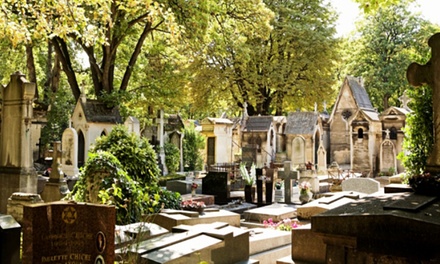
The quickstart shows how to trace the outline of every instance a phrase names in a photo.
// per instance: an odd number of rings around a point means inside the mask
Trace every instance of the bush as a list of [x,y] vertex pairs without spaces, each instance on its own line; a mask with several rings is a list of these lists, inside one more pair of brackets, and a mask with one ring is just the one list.
[[90,152],[107,151],[113,154],[119,161],[129,176],[136,180],[144,183],[148,185],[157,183],[160,172],[157,162],[157,157],[155,151],[149,143],[147,139],[139,137],[133,133],[128,133],[127,129],[122,125],[117,125],[108,136],[104,136],[97,139],[95,145]]
[[168,170],[168,173],[174,173],[179,170],[180,160],[180,152],[178,148],[174,144],[170,143],[166,143],[164,146],[165,158],[165,163]]
[[101,204],[114,205],[116,208],[116,223],[122,225],[140,221],[142,216],[146,213],[146,209],[150,205],[154,205],[154,201],[150,200],[148,194],[144,192],[140,185],[136,182],[132,180],[122,168],[123,167],[116,157],[108,152],[100,151],[96,153],[89,153],[89,157],[85,165],[80,172],[79,179],[72,192],[67,197],[79,202],[99,203]]

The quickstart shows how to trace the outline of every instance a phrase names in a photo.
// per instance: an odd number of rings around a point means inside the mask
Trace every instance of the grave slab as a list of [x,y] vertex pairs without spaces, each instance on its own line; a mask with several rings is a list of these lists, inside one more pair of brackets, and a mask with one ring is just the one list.
[[[209,210],[205,209],[205,215],[200,215],[196,212],[185,211],[181,210],[176,210],[167,214],[166,212],[157,214],[152,218],[152,222],[157,224],[170,231],[173,227],[180,225],[187,225],[208,224],[214,222],[224,222],[230,224],[228,225],[239,227],[240,225],[240,215],[226,210]],[[198,215],[189,215],[186,213],[194,213]]]
[[247,221],[256,221],[261,223],[265,220],[272,218],[275,223],[284,219],[296,217],[296,210],[295,206],[291,205],[274,203],[274,204],[257,208],[246,211],[243,214],[243,218]]
[[309,219],[313,216],[329,210],[343,205],[358,199],[365,196],[365,194],[354,192],[339,192],[335,193],[327,193],[323,194],[323,197],[303,205],[297,207],[297,217],[300,219]]
[[226,223],[216,222],[210,224],[203,224],[191,226],[189,225],[180,225],[173,228],[173,232],[138,243],[129,247],[128,252],[128,256],[131,261],[138,263],[197,263],[202,260],[222,264],[235,263],[249,259],[249,231],[230,226]]
[[414,261],[434,263],[440,261],[440,254],[438,250],[440,243],[438,239],[440,235],[440,203],[437,198],[417,210],[386,209],[389,205],[397,201],[411,205],[414,199],[415,194],[403,193],[396,194],[386,194],[375,196],[369,196],[311,217],[312,231],[320,235],[327,246],[326,261],[331,258],[334,262],[357,263],[373,263],[374,259],[388,258],[393,263],[410,263]]
[[136,243],[159,236],[170,232],[167,229],[163,228],[156,224],[147,222],[139,222],[131,224],[121,226],[116,224],[115,231],[115,247],[117,248],[116,253],[118,255],[122,254],[123,250],[122,248],[128,245]]

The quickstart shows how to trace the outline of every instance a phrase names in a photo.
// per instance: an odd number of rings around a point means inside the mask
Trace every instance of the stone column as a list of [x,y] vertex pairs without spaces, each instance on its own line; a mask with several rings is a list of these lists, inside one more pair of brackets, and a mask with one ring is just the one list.
[[1,87],[3,100],[0,145],[0,213],[6,213],[6,208],[8,199],[14,192],[37,193],[37,175],[33,166],[31,134],[31,120],[33,117],[33,111],[32,104],[35,93],[35,84],[27,81],[22,73],[18,72],[11,75],[10,83],[5,87]]

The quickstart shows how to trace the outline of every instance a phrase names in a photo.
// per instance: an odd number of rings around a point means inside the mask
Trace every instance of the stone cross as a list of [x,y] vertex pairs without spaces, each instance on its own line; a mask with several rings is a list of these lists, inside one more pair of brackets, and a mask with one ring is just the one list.
[[292,180],[296,180],[300,177],[299,176],[297,171],[292,171],[290,170],[291,166],[291,162],[289,161],[285,161],[284,164],[284,172],[282,173],[279,172],[279,177],[284,180],[284,201],[287,205],[288,204],[292,203],[291,199],[292,191]]
[[411,109],[408,106],[408,104],[411,100],[412,99],[408,97],[406,93],[406,90],[403,94],[403,95],[398,98],[399,100],[402,104],[402,106],[401,107],[408,110]]
[[390,130],[388,129],[386,129],[385,132],[386,135],[385,136],[386,139],[390,139]]
[[52,157],[53,157],[51,168],[52,168],[50,175],[50,179],[54,179],[59,180],[61,177],[62,176],[60,172],[59,166],[60,164],[59,159],[60,159],[62,155],[61,146],[61,142],[57,141],[55,142],[53,142],[53,153]]
[[432,87],[433,113],[434,141],[433,148],[427,160],[426,170],[432,172],[440,172],[440,33],[438,33],[429,38],[428,44],[431,48],[431,57],[429,61],[426,65],[421,65],[413,62],[407,69],[407,78],[410,84],[416,87],[426,84],[430,85]]

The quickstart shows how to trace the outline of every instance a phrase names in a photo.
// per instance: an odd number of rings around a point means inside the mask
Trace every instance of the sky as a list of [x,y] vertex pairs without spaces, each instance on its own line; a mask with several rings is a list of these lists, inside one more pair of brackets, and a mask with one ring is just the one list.
[[[336,11],[340,16],[337,22],[337,30],[339,36],[344,36],[356,28],[354,23],[361,14],[358,8],[358,4],[351,0],[330,0]],[[413,10],[420,13],[424,18],[429,20],[433,23],[440,24],[440,0],[418,0],[414,1],[420,6],[419,7],[413,6]]]

